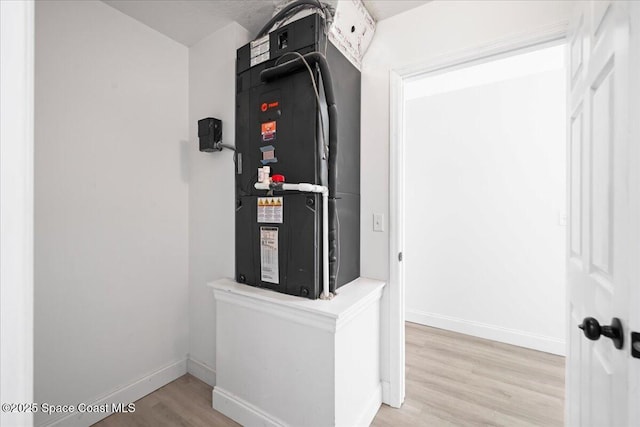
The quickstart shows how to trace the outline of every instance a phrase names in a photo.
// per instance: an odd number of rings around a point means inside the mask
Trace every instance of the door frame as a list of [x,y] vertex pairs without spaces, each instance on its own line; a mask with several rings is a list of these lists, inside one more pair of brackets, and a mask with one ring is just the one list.
[[[2,372],[0,384],[0,396],[3,403],[33,403],[33,361],[34,357],[33,334],[33,265],[34,141],[34,71],[35,5],[33,0],[13,2],[0,2],[1,13],[0,38],[0,100],[2,115],[0,126],[0,292],[0,368]],[[0,416],[0,425],[33,425],[32,411],[17,412],[1,411]]]
[[405,151],[404,131],[405,113],[404,87],[406,82],[416,77],[449,71],[511,55],[516,51],[536,50],[543,45],[566,42],[569,22],[563,21],[556,24],[539,28],[533,31],[515,35],[432,58],[433,59],[406,67],[392,68],[389,75],[390,87],[390,158],[389,162],[390,178],[389,187],[390,191],[389,224],[389,263],[390,269],[389,282],[390,308],[389,313],[390,367],[389,404],[394,407],[400,407],[404,401],[405,395],[405,278],[404,265],[399,259],[399,254],[404,251],[405,231],[405,211],[404,202],[405,194],[404,171],[405,163],[404,159]]

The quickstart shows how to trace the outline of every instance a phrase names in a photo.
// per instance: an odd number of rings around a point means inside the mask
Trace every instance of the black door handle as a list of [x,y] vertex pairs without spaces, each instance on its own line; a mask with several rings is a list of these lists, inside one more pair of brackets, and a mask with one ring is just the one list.
[[585,336],[589,339],[594,341],[599,339],[602,334],[612,340],[615,348],[620,349],[623,347],[624,340],[623,339],[623,330],[621,322],[619,318],[613,318],[610,326],[601,326],[595,318],[591,317],[586,317],[581,325],[577,326],[583,330]]

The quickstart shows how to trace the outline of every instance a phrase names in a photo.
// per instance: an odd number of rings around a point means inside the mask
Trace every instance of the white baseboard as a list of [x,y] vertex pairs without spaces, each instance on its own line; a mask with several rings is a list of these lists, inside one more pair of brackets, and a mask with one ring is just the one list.
[[216,371],[204,363],[200,361],[189,356],[187,363],[187,372],[197,378],[204,382],[212,387],[215,387],[216,381]]
[[212,404],[213,408],[242,425],[247,426],[278,427],[287,426],[284,422],[275,418],[253,405],[219,387],[215,387],[212,392]]
[[366,427],[370,426],[378,412],[382,403],[382,385],[380,383],[368,401],[366,406],[358,421],[355,425],[361,427]]
[[387,381],[382,381],[381,383],[382,403],[386,404],[391,406],[390,401],[391,401],[390,396],[390,383]]
[[487,339],[550,353],[564,356],[566,352],[565,341],[552,337],[534,334],[527,332],[448,316],[439,314],[425,312],[411,309],[406,309],[406,320],[410,322],[452,331]]
[[[187,360],[186,358],[162,368],[128,385],[116,390],[109,394],[92,402],[84,402],[88,405],[108,405],[122,403],[126,404],[131,403],[139,399],[182,376],[187,373]],[[87,427],[109,416],[112,412],[75,412],[52,420],[48,420],[42,425],[48,427]]]

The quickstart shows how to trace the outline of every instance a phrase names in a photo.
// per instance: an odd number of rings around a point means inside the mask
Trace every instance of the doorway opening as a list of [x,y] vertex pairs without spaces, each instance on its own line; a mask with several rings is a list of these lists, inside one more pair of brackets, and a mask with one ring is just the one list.
[[392,345],[402,343],[396,353],[392,352],[392,380],[397,377],[396,395],[404,398],[405,358],[412,356],[405,352],[404,320],[411,322],[557,355],[565,354],[566,305],[565,300],[566,185],[566,70],[564,34],[547,35],[545,40],[519,40],[465,52],[417,68],[392,71],[391,225],[391,255],[399,261],[391,264]]
[[554,44],[463,67],[414,77],[405,83],[405,178],[405,239],[406,317],[408,321],[561,355],[565,354],[566,132],[566,89],[565,44]]

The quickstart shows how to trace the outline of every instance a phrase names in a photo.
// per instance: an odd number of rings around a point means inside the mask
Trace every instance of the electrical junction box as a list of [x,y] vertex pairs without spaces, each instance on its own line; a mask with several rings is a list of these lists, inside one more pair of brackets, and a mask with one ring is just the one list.
[[362,2],[353,1],[338,1],[332,24],[329,30],[329,40],[360,70],[361,68],[361,61],[368,47],[371,42],[375,31],[376,23]]
[[314,299],[320,296],[322,280],[322,199],[321,194],[278,191],[255,190],[258,167],[269,166],[272,174],[284,175],[287,183],[308,183],[327,186],[328,176],[327,150],[323,143],[328,141],[328,113],[321,74],[315,65],[311,66],[311,73],[318,86],[319,102],[316,97],[309,70],[305,66],[280,78],[262,82],[260,75],[262,71],[295,58],[293,51],[303,55],[312,52],[325,52],[331,72],[337,108],[338,152],[337,158],[338,170],[336,201],[339,237],[337,251],[338,274],[330,292],[360,276],[360,72],[326,37],[322,15],[315,13],[280,27],[269,34],[242,47],[237,51],[236,122],[236,281],[285,293]]
[[222,141],[222,124],[221,120],[214,118],[205,118],[198,121],[198,126],[199,148],[201,152],[207,152],[222,151],[222,147],[218,144]]

